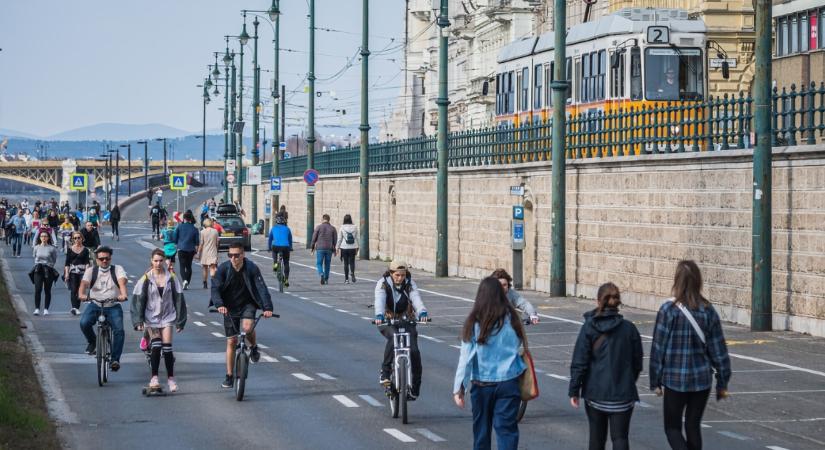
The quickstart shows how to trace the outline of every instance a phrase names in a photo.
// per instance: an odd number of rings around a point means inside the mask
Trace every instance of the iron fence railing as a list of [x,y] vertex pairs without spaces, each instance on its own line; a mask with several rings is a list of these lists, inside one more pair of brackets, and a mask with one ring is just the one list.
[[[725,150],[752,148],[756,140],[753,131],[753,98],[741,92],[737,95],[712,96],[704,101],[684,103],[662,102],[626,106],[618,103],[608,103],[604,110],[580,111],[568,115],[566,126],[566,152],[568,158],[574,159]],[[538,119],[515,126],[507,124],[488,128],[450,133],[448,137],[449,167],[468,167],[546,161],[551,159],[552,117],[545,120]],[[811,83],[799,89],[795,86],[773,90],[771,142],[773,146],[814,144],[825,138],[825,83]],[[436,168],[436,137],[425,137],[371,144],[369,155],[369,172],[379,172]],[[359,172],[359,147],[347,147],[340,150],[316,153],[315,168],[323,174],[349,174]],[[301,176],[307,167],[306,155],[280,161],[280,175],[286,177]],[[262,167],[262,177],[267,180],[271,173],[271,162]]]

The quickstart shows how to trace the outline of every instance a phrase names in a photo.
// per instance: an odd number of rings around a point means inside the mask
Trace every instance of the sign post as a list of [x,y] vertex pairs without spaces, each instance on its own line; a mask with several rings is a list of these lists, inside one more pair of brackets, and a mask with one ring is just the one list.
[[318,171],[314,169],[307,169],[304,173],[303,178],[307,185],[307,195],[314,195],[316,190],[315,184],[319,181],[320,175]]

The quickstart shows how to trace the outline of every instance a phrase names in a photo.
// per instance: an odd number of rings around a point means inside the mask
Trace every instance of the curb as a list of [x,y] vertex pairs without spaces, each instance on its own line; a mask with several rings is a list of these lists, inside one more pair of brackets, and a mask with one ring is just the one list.
[[[13,293],[17,288],[6,261],[4,249],[0,249],[0,263],[2,267],[2,274],[11,298],[11,303],[22,326],[21,330],[24,343],[31,353],[33,365],[41,387],[49,414],[59,425],[74,424],[80,424],[79,418],[76,413],[72,411],[64,396],[59,383],[49,363],[43,359],[44,348],[40,342],[23,300],[19,294]],[[62,443],[66,442],[61,432],[61,427],[57,426],[58,437]]]

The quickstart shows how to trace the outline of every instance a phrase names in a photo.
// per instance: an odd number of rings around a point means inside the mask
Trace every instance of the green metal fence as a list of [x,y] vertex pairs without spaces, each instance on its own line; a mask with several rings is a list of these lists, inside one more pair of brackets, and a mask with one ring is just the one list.
[[[604,110],[580,111],[568,115],[566,129],[567,157],[572,159],[646,155],[653,154],[710,151],[752,148],[755,142],[753,132],[753,99],[741,92],[735,96],[710,97],[705,101],[685,103],[660,102],[635,106],[608,104]],[[521,163],[550,160],[552,123],[551,119],[523,123],[517,126],[507,125],[449,133],[449,167],[467,167]],[[772,111],[772,142],[774,146],[814,144],[825,136],[825,83],[811,83],[798,89],[796,85],[779,90],[774,87]],[[436,168],[436,138],[432,136],[370,144],[369,172],[413,170]],[[359,147],[347,147],[338,150],[315,154],[315,167],[322,175],[359,173]],[[306,155],[280,161],[280,175],[286,177],[301,176],[306,169]],[[270,178],[271,162],[262,167],[262,178]]]

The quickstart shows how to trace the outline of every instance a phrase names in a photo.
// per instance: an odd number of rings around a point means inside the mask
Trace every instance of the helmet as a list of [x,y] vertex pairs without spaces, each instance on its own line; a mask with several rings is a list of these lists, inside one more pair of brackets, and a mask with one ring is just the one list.
[[102,246],[97,247],[94,252],[96,256],[99,253],[108,253],[110,256],[113,255],[113,249],[109,247],[104,245],[100,245]]
[[275,223],[279,225],[283,225],[287,223],[286,222],[284,218],[281,214],[277,214],[275,217]]

